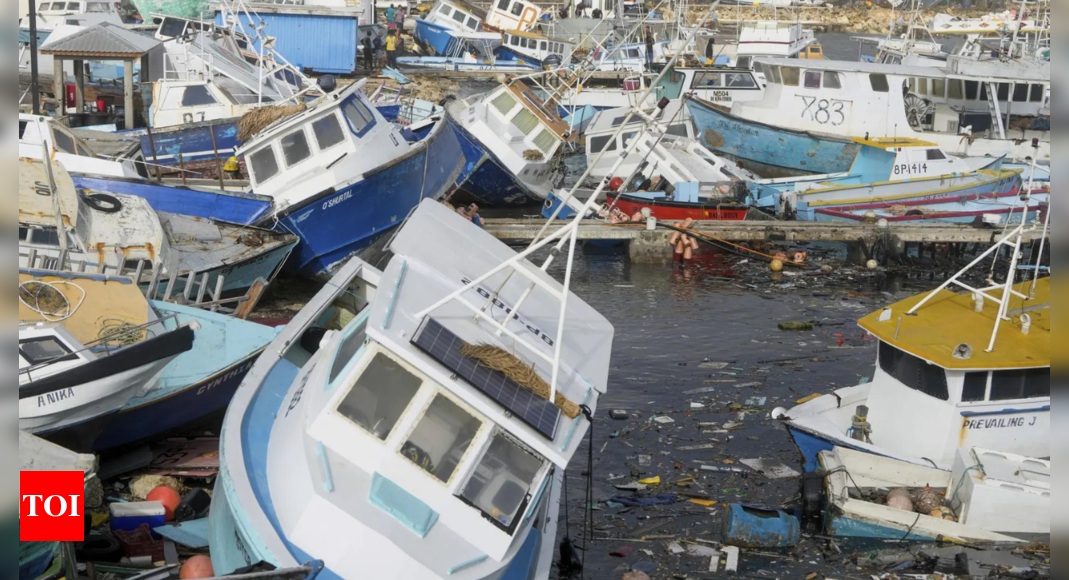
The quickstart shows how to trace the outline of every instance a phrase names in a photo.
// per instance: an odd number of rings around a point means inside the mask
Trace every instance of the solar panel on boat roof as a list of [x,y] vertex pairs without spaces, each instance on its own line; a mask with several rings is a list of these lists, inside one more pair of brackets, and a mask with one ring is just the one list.
[[559,408],[533,392],[519,385],[502,373],[481,365],[474,359],[461,355],[463,341],[437,321],[428,317],[412,339],[413,344],[504,407],[514,416],[530,426],[548,439],[553,439],[560,416]]

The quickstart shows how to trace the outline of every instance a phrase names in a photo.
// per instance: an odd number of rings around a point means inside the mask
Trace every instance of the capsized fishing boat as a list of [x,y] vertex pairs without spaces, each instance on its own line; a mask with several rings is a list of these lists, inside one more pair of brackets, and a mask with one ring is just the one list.
[[[957,450],[978,447],[1038,458],[1050,457],[1050,279],[1025,280],[957,293],[945,288],[960,281],[961,272],[937,290],[908,298],[860,319],[859,325],[878,340],[877,366],[872,381],[814,398],[789,410],[777,409],[773,414],[783,419],[810,472],[818,467],[817,453],[839,446],[917,464],[951,469]],[[1006,244],[1013,248],[1014,231],[980,259]]]
[[[563,475],[590,427],[578,405],[595,413],[607,383],[613,328],[600,314],[568,290],[569,275],[563,286],[524,259],[542,246],[574,240],[575,224],[520,255],[443,205],[425,199],[389,246],[394,256],[383,272],[352,258],[281,333],[253,367],[227,412],[221,444],[221,469],[210,515],[214,571],[224,574],[260,561],[283,568],[300,561],[323,560],[327,577],[349,579],[548,578],[552,567]],[[502,320],[479,307],[490,299]],[[511,372],[513,363],[524,366],[527,380]],[[565,248],[568,271],[574,255]]]
[[[835,537],[868,538],[915,542],[968,542],[1023,543],[1027,540],[1050,541],[1051,462],[979,448],[958,449],[952,470],[919,465],[840,447],[819,452],[819,464],[825,474],[824,533]],[[891,500],[896,495],[906,499]]]
[[556,101],[543,102],[523,80],[509,80],[487,94],[448,103],[447,109],[451,123],[454,127],[464,153],[466,178],[458,182],[458,187],[481,204],[497,207],[506,207],[540,204],[551,190],[563,179],[563,168],[559,161],[562,144],[572,137],[571,127],[558,116]]
[[301,240],[285,268],[307,276],[328,276],[331,271],[357,252],[374,261],[382,248],[375,243],[385,240],[384,235],[397,226],[424,199],[438,199],[453,190],[468,173],[457,137],[444,118],[435,120],[431,128],[418,133],[388,122],[364,94],[365,79],[335,91],[299,113],[279,118],[264,118],[264,126],[237,151],[245,159],[254,193],[273,199],[272,211],[260,221],[262,225],[297,235]]
[[[272,281],[297,242],[296,237],[256,228],[238,226],[176,214],[155,211],[147,201],[139,197],[76,190],[70,177],[61,165],[19,159],[19,267],[47,269],[90,271],[101,273],[131,273],[140,284],[191,276],[205,288],[216,288],[221,283],[222,296],[243,296],[259,280]],[[186,283],[181,281],[178,291],[184,291]]]
[[110,312],[117,306],[106,300],[86,306],[86,298],[90,292],[111,292],[113,288],[94,287],[60,275],[48,280],[34,279],[41,272],[29,272],[25,279],[20,271],[19,302],[19,428],[74,449],[82,436],[95,437],[103,427],[107,418],[140,392],[154,384],[163,369],[177,357],[193,348],[195,325],[185,324],[163,328],[139,290],[128,280],[112,282],[117,289],[111,296],[123,295],[139,318],[127,320],[110,319]]
[[[973,200],[1002,200],[1010,211],[1015,205],[1021,184],[1020,172],[1001,168],[1002,159],[985,157],[954,157],[934,143],[908,138],[853,139],[860,149],[849,170],[843,173],[761,180],[754,185],[754,204],[758,207],[775,211],[782,217],[794,217],[808,221],[825,221],[837,219],[850,219],[847,214],[861,220],[868,212],[899,207],[905,208],[903,215],[922,205],[935,212],[937,207]],[[959,207],[956,211],[969,213],[968,209]],[[919,209],[912,215],[922,215]]]

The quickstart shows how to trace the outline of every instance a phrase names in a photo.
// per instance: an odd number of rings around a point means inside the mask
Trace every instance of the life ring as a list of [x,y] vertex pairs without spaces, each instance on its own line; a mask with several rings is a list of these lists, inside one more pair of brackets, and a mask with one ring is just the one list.
[[123,207],[122,202],[114,196],[108,194],[98,193],[83,196],[84,201],[90,208],[103,213],[112,214],[120,212]]

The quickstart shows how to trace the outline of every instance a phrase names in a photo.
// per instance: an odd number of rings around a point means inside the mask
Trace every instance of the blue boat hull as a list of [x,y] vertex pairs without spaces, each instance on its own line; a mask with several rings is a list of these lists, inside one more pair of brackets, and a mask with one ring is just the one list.
[[428,22],[421,18],[417,18],[414,35],[416,42],[426,49],[434,50],[433,54],[448,54],[448,47],[450,42],[453,38],[448,29],[439,25]]
[[182,187],[159,184],[131,178],[93,177],[72,175],[76,187],[97,191],[137,196],[146,199],[154,210],[220,221],[240,225],[250,225],[263,218],[270,212],[273,204],[270,198],[239,193],[220,191],[211,192]]
[[233,118],[164,128],[153,130],[150,137],[147,131],[140,132],[140,137],[142,152],[146,162],[164,165],[179,165],[181,156],[181,163],[220,159],[224,160],[235,155],[235,150],[241,143],[238,138],[238,118]]
[[820,137],[808,133],[788,130],[738,118],[723,112],[697,99],[690,99],[688,104],[703,145],[712,151],[769,167],[788,171],[821,174],[847,172],[860,149],[860,145],[849,141]]
[[523,207],[542,203],[541,199],[526,189],[512,173],[508,171],[492,152],[488,151],[478,140],[451,118],[448,123],[453,127],[464,156],[466,179],[457,183],[459,189],[473,197],[480,204],[491,207]]
[[285,267],[287,272],[308,277],[328,276],[333,268],[355,254],[375,262],[376,244],[385,234],[401,224],[411,211],[425,198],[438,199],[450,192],[468,175],[456,134],[440,121],[428,136],[407,155],[364,175],[363,179],[341,190],[327,190],[268,219],[278,221],[277,230],[293,233],[301,240]]

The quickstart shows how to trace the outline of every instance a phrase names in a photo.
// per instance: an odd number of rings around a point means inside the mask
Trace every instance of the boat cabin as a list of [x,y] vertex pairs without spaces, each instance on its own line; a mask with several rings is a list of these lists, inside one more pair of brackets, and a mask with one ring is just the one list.
[[[138,163],[136,159],[110,159],[97,154],[90,145],[76,135],[67,127],[52,118],[19,113],[19,158],[41,160],[44,153],[43,143],[52,157],[62,164],[64,168],[73,173],[135,178],[147,176],[147,171],[143,163]],[[134,157],[141,157],[137,152]],[[136,149],[136,145],[130,146]]]
[[395,159],[410,148],[409,139],[416,140],[414,135],[407,136],[393,124],[385,120],[363,93],[365,79],[343,90],[332,93],[308,109],[270,124],[238,148],[238,155],[245,157],[253,192],[274,198],[277,210],[316,195],[323,196],[325,204],[330,204],[331,193],[363,178],[365,172]]
[[[753,68],[756,58],[811,58],[815,55],[807,51],[808,47],[816,42],[814,31],[805,29],[800,23],[776,21],[747,22],[739,26],[738,47],[735,66],[742,69]],[[804,52],[807,57],[801,57]]]
[[[526,175],[518,173],[521,178],[543,177],[548,176],[550,169],[547,162],[554,158],[563,142],[571,137],[570,128],[559,116],[554,105],[544,102],[524,82],[513,80],[507,84],[503,84],[482,101],[485,105],[485,126],[518,158],[543,164],[536,170],[540,175]],[[504,152],[493,151],[500,156]]]
[[734,114],[791,129],[854,137],[869,134],[877,136],[911,136],[923,139],[926,133],[947,133],[955,135],[968,128],[973,135],[989,134],[993,138],[1022,137],[1029,139],[1034,136],[1049,142],[1049,123],[1039,119],[1046,105],[1050,84],[1049,78],[986,78],[955,74],[936,67],[914,67],[828,61],[804,61],[776,59],[757,62],[768,83],[762,101],[738,103],[733,110]]
[[526,31],[531,29],[542,15],[542,8],[533,3],[522,0],[492,0],[492,5],[486,19],[486,24],[502,31]]
[[573,44],[551,40],[538,34],[517,30],[503,31],[501,48],[513,53],[520,59],[527,58],[548,65],[568,64],[571,60],[571,54],[574,48]]
[[[859,325],[879,340],[877,366],[868,398],[869,422],[873,428],[872,442],[885,445],[893,437],[893,448],[949,465],[958,448],[983,447],[1036,458],[1050,457],[1050,279],[1039,280],[1034,299],[1015,302],[1022,306],[1037,305],[1038,310],[1015,315],[1015,321],[1001,325],[995,351],[985,352],[998,307],[977,296],[946,291],[910,315],[906,313],[928,294],[918,295],[861,319]],[[1030,293],[1031,281],[1015,285],[1014,290],[1026,295]]]
[[435,7],[421,19],[432,24],[436,24],[447,29],[464,30],[471,32],[478,32],[482,30],[482,23],[486,20],[486,11],[457,0],[439,0]]
[[657,99],[666,98],[673,100],[681,98],[686,95],[692,95],[703,100],[727,106],[735,102],[760,100],[763,93],[763,85],[752,70],[748,68],[676,68],[663,77],[662,82],[657,86],[656,93]]

